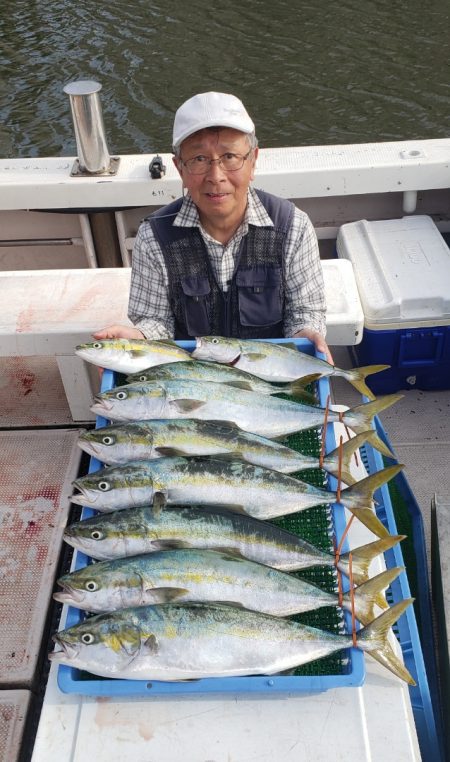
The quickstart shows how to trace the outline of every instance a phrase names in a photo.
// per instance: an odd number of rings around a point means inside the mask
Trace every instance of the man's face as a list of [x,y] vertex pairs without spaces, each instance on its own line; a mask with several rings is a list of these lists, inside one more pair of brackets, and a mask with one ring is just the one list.
[[201,155],[211,159],[216,159],[228,152],[245,156],[250,150],[249,142],[245,133],[229,128],[220,128],[212,130],[202,130],[188,137],[181,145],[181,155],[174,162],[186,187],[198,209],[201,221],[207,227],[221,224],[226,221],[235,222],[244,216],[247,203],[247,191],[250,183],[254,176],[254,168],[258,149],[253,150],[245,161],[241,169],[227,173],[218,162],[211,164],[205,174],[190,174],[182,162]]

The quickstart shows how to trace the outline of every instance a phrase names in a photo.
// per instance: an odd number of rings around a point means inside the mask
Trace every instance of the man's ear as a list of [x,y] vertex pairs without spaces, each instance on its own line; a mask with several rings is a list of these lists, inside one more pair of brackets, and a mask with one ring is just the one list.
[[258,151],[259,151],[258,147],[255,147],[253,153],[252,164],[251,181],[253,181],[255,174],[256,165],[256,161],[258,156]]
[[172,160],[176,168],[181,177],[182,177],[182,166],[180,158],[176,156],[174,156],[173,155]]

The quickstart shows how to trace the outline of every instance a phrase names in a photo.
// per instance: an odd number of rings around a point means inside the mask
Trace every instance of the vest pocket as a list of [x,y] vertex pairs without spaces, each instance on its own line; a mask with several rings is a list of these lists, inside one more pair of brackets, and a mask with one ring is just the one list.
[[210,306],[208,298],[211,290],[208,278],[204,277],[189,276],[181,279],[182,296],[183,304],[183,311],[188,335],[193,337],[209,335],[211,333],[210,324]]
[[236,281],[238,293],[239,312],[241,325],[250,327],[269,326],[281,322],[283,317],[283,304],[281,268],[257,266],[251,269],[238,271],[236,275]]

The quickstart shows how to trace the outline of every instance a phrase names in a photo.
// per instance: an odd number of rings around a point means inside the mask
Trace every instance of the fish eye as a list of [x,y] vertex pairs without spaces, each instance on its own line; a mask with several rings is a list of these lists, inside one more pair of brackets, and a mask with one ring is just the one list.
[[110,489],[110,485],[109,482],[105,481],[102,481],[98,483],[98,488],[102,491],[107,491]]
[[102,344],[100,342],[97,342],[93,343],[93,348],[97,349],[101,349],[102,348]]
[[115,440],[114,437],[110,436],[111,435],[107,435],[102,438],[102,443],[106,445],[110,445],[114,443]]
[[94,636],[90,633],[85,633],[81,636],[81,640],[84,644],[89,645],[93,643],[95,639],[94,640]]
[[94,580],[90,580],[86,582],[85,587],[87,591],[93,592],[97,590],[98,590],[98,585]]
[[211,341],[212,344],[219,344],[219,339],[217,338],[213,338]]
[[93,530],[91,533],[91,538],[95,540],[99,540],[103,538],[103,534],[101,531],[97,530]]
[[146,382],[147,380],[147,376],[145,375],[141,375],[139,378],[140,381],[142,382]]
[[127,394],[125,391],[120,391],[116,393],[116,398],[120,400],[126,399],[128,395]]

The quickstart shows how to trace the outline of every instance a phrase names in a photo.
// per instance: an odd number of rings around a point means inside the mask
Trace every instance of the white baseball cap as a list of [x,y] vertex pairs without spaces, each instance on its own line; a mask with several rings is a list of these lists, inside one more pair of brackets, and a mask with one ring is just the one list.
[[208,92],[195,95],[186,101],[180,106],[175,115],[173,130],[173,149],[178,148],[182,141],[195,132],[210,127],[226,127],[235,129],[248,134],[255,131],[254,124],[241,101],[235,96],[231,94],[212,92]]

